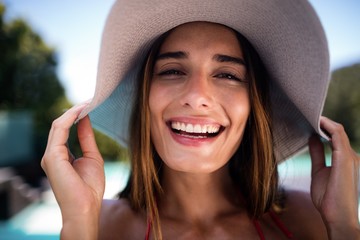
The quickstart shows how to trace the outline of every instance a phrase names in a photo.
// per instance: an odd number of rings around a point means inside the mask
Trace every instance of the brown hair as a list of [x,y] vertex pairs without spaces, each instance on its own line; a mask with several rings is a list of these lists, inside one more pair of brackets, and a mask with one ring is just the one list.
[[150,130],[150,111],[148,102],[149,98],[150,86],[156,57],[163,41],[169,33],[169,31],[159,37],[153,44],[147,56],[137,79],[137,91],[131,117],[130,126],[129,147],[129,151],[131,162],[131,173],[127,184],[125,188],[120,194],[120,198],[128,198],[132,208],[136,211],[144,210],[146,212],[148,224],[152,224],[152,229],[155,235],[155,239],[161,239],[161,232],[159,216],[156,199],[156,196],[160,195],[162,191],[159,178],[162,162],[158,156],[151,141]]
[[251,107],[251,111],[241,144],[239,148],[230,161],[230,173],[234,182],[237,183],[248,207],[249,214],[254,218],[258,218],[266,212],[274,204],[277,197],[278,187],[278,182],[277,163],[274,152],[272,129],[271,112],[269,92],[269,75],[257,52],[245,37],[237,33],[238,40],[242,48],[247,69],[247,77],[249,80],[249,94]]
[[[245,37],[240,34],[236,33],[244,54],[244,59],[247,66],[247,77],[249,84],[251,111],[241,145],[230,161],[230,175],[244,197],[250,217],[258,218],[268,210],[275,201],[278,185],[277,165],[273,149],[273,140],[271,128],[271,114],[269,100],[269,91],[268,86],[269,78],[265,68],[258,54]],[[151,48],[138,78],[138,88],[131,118],[130,142],[131,172],[126,188],[121,192],[120,197],[128,198],[132,207],[137,211],[145,211],[152,226],[155,237],[161,239],[161,233],[159,215],[156,201],[156,197],[161,195],[162,191],[160,180],[162,162],[153,146],[150,135],[150,112],[148,103],[150,86],[156,57],[163,41],[169,33],[169,31],[157,39]]]

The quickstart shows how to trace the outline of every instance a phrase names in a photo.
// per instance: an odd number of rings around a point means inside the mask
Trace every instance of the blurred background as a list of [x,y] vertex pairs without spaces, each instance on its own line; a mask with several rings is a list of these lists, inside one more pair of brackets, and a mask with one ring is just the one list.
[[[92,97],[95,86],[97,63],[102,29],[108,12],[114,0],[43,1],[39,0],[0,0],[0,239],[58,239],[61,226],[61,215],[40,165],[40,161],[46,146],[47,137],[52,121],[66,109]],[[343,124],[354,147],[359,153],[360,147],[360,84],[360,1],[356,0],[330,1],[310,0],[324,25],[330,46],[332,79],[324,111],[325,115]],[[97,142],[106,162],[105,167],[107,183],[105,197],[110,199],[123,187],[128,176],[127,151],[119,147],[112,141],[100,133],[96,132]],[[304,153],[280,165],[279,170],[283,185],[308,191],[309,187],[310,160],[308,154]],[[73,129],[68,143],[76,155],[81,155]]]

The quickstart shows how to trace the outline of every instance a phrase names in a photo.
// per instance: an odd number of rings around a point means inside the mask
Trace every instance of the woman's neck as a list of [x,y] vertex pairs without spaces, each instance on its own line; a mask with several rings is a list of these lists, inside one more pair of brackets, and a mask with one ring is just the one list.
[[240,202],[240,189],[236,189],[230,177],[228,167],[227,165],[213,173],[195,173],[187,173],[175,171],[165,166],[163,170],[161,182],[163,187],[164,193],[158,200],[160,214],[165,217],[169,217],[174,219],[179,218],[189,222],[210,221],[222,215],[241,211],[245,211],[245,207]]

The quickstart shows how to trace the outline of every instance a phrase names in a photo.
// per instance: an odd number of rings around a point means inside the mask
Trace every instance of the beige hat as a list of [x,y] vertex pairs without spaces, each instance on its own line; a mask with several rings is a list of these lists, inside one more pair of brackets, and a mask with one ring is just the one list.
[[329,58],[327,42],[322,26],[316,14],[307,0],[125,0],[118,0],[114,4],[109,14],[103,33],[95,95],[86,109],[81,114],[79,119],[89,113],[93,126],[113,138],[126,147],[128,139],[129,121],[135,93],[135,79],[148,50],[155,39],[165,32],[183,23],[197,21],[204,21],[222,24],[234,29],[246,37],[256,49],[264,63],[271,77],[271,102],[273,111],[275,152],[279,162],[295,154],[307,146],[309,136],[316,131],[326,139],[319,126],[319,120],[323,107],[329,82]]

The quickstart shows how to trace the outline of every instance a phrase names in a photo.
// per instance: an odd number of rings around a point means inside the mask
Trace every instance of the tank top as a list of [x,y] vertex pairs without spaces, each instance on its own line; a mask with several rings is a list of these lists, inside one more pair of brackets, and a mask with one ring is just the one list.
[[[269,211],[269,214],[271,218],[274,222],[275,224],[287,238],[288,239],[293,239],[293,235],[285,226],[278,217],[275,212],[271,211]],[[254,219],[253,222],[255,228],[259,236],[259,239],[261,240],[265,240],[265,236],[261,228],[261,226],[258,220]],[[151,225],[152,227],[151,221],[148,221],[146,234],[145,239],[145,240],[149,240],[150,239],[151,229]]]

